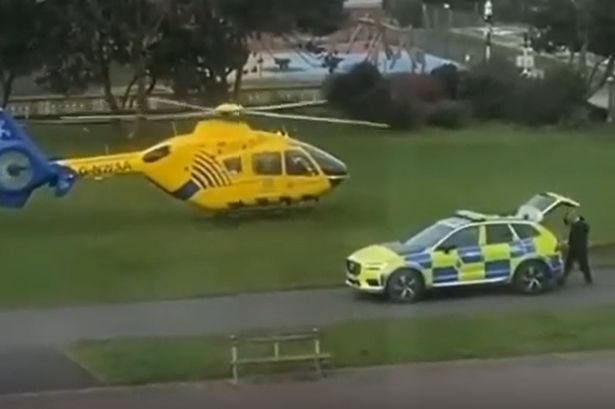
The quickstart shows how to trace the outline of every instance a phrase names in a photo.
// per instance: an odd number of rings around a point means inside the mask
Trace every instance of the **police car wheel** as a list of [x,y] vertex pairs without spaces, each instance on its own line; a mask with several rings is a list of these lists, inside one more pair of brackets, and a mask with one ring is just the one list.
[[544,264],[536,261],[529,261],[519,266],[515,274],[514,283],[517,290],[525,294],[532,295],[540,294],[548,290],[550,283],[548,270]]
[[424,282],[420,273],[412,270],[400,270],[391,275],[387,283],[387,295],[390,300],[397,303],[413,303],[419,300],[423,293],[424,289]]

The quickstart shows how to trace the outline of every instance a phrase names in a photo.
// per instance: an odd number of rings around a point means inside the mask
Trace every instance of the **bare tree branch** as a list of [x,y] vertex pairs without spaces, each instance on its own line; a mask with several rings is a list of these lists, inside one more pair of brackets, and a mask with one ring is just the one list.
[[615,56],[611,56],[608,60],[607,66],[603,75],[599,82],[593,86],[590,90],[589,97],[592,97],[599,91],[604,87],[608,79],[613,73],[615,66]]

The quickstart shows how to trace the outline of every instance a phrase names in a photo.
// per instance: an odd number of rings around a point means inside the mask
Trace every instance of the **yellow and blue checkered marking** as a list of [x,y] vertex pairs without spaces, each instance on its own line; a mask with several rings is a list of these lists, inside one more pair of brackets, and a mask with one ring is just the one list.
[[531,238],[526,240],[518,241],[511,244],[511,258],[517,258],[522,257],[529,254],[534,254],[536,251],[536,247],[534,242]]
[[[488,247],[475,246],[458,249],[456,254],[461,263],[448,265],[450,260],[444,265],[436,265],[433,253],[415,253],[403,256],[408,267],[418,269],[425,273],[431,273],[433,285],[444,284],[450,284],[464,281],[464,277],[460,273],[461,265],[481,264],[484,274],[482,280],[504,280],[510,277],[517,262],[537,253],[537,249],[533,239],[529,239],[501,245],[507,246],[508,250],[503,256],[492,258],[486,252]],[[561,262],[556,258],[549,260],[549,265],[554,272],[561,268]]]
[[432,255],[429,253],[415,253],[405,257],[405,260],[409,267],[419,266],[422,269],[430,270],[432,267]]
[[509,277],[511,273],[511,261],[509,258],[508,260],[490,261],[485,263],[485,279],[489,280],[494,279],[503,279]]
[[462,248],[458,250],[458,255],[462,262],[467,264],[476,263],[480,263],[484,261],[484,256],[482,250],[480,246]]
[[458,268],[450,266],[452,267],[449,267],[434,268],[432,272],[433,282],[435,284],[441,284],[454,283],[460,281],[459,272]]

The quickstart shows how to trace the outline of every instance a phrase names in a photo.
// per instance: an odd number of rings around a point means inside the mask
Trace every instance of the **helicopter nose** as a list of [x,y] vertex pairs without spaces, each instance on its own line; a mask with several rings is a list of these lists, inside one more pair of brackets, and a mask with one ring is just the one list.
[[330,184],[334,188],[338,186],[347,179],[349,178],[349,173],[346,165],[341,162],[337,162],[334,166],[329,166],[325,169],[323,169],[323,172],[329,180]]
[[332,188],[336,188],[337,187],[349,177],[347,176],[336,176],[334,177],[330,177],[328,178],[331,186]]
[[336,157],[320,149],[308,144],[300,144],[312,157],[322,172],[323,175],[328,178],[332,187],[336,187],[350,176],[346,164]]

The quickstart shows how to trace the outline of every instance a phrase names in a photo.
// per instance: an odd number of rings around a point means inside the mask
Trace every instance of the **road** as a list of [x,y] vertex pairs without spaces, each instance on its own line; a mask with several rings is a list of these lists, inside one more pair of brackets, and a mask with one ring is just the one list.
[[221,382],[198,384],[172,385],[56,393],[50,394],[0,397],[0,409],[108,409],[166,409],[171,408],[194,409],[207,407],[224,409],[265,408],[318,408],[323,409],[345,407],[356,409],[389,408],[456,409],[466,407],[477,409],[497,409],[540,408],[576,409],[582,407],[612,409],[615,398],[615,390],[612,386],[615,378],[615,354],[590,354],[535,357],[501,361],[450,363],[361,369],[336,373],[321,381],[246,384],[234,386]]
[[[57,351],[79,340],[106,339],[130,336],[162,336],[222,334],[266,328],[295,328],[327,325],[354,319],[410,317],[426,317],[453,313],[464,314],[544,308],[554,309],[613,302],[615,295],[615,270],[600,270],[595,273],[596,283],[593,287],[584,286],[579,275],[572,276],[569,286],[562,290],[538,297],[525,297],[501,290],[489,291],[460,291],[448,296],[436,296],[419,304],[406,306],[394,305],[369,298],[358,298],[348,289],[338,289],[252,294],[190,300],[76,307],[45,310],[20,310],[0,312],[0,361],[0,394],[41,390],[49,390],[97,385],[96,381]],[[55,374],[51,378],[41,374]]]

